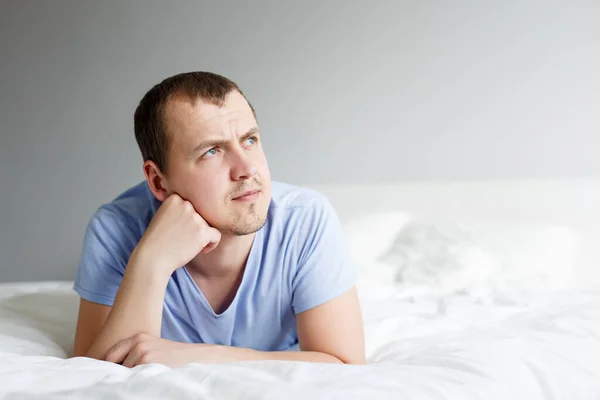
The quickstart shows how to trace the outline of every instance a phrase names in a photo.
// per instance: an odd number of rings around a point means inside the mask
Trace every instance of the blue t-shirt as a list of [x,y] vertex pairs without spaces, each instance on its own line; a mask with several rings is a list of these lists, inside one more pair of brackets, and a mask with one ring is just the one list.
[[[315,191],[278,182],[272,182],[272,197],[265,225],[256,233],[239,288],[232,303],[222,314],[216,314],[186,269],[178,268],[172,275],[167,285],[163,308],[161,334],[163,338],[179,342],[219,344],[265,351],[277,351],[297,348],[298,342],[295,315],[332,299],[353,287],[356,279],[356,271],[350,260],[339,221],[333,208],[325,196]],[[95,212],[86,229],[80,263],[74,285],[75,291],[83,298],[92,302],[112,306],[130,255],[140,239],[160,204],[144,181],[124,192],[111,202],[103,205]]]

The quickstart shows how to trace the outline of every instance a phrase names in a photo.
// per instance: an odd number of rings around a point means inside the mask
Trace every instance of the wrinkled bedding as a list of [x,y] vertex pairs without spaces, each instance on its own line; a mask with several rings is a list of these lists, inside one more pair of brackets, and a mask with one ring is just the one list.
[[469,399],[600,399],[600,293],[593,290],[516,291],[473,296],[458,292],[435,295],[429,291],[411,290],[370,290],[366,287],[360,292],[366,331],[368,366],[327,365],[287,362],[248,362],[225,365],[192,364],[178,370],[159,365],[140,366],[133,369],[85,358],[66,358],[72,342],[77,308],[77,296],[72,292],[70,281],[0,285],[0,394],[1,398],[40,399],[66,398],[79,399],[278,399],[282,398],[297,399]]

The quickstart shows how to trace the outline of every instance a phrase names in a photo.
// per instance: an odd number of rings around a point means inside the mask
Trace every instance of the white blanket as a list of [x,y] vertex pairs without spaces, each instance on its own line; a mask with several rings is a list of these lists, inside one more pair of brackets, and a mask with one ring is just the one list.
[[288,362],[249,362],[226,365],[193,364],[178,370],[155,364],[129,368],[85,358],[65,359],[72,342],[78,301],[68,282],[36,284],[0,285],[0,397],[10,399],[65,399],[283,399],[446,399],[528,399],[600,399],[600,293],[580,290],[566,290],[549,294],[531,292],[477,297],[454,295],[437,296],[393,291],[362,294],[369,364],[365,366],[326,365]]

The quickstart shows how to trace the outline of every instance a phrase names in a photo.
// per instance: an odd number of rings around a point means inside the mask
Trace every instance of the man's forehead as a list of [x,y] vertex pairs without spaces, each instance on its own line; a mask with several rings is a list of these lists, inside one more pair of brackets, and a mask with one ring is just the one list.
[[253,116],[251,108],[243,97],[237,92],[233,92],[228,94],[224,102],[220,105],[211,103],[200,98],[192,98],[182,95],[173,95],[167,102],[165,109],[165,117],[175,123],[199,123],[206,122],[230,115],[235,114],[235,117],[241,118]]
[[[236,92],[238,96],[231,92],[222,106],[208,103],[200,99],[193,100],[184,96],[175,96],[170,99],[165,108],[165,121],[169,135],[176,135],[178,139],[187,142],[187,138],[193,141],[201,140],[205,136],[219,135],[224,124],[231,125],[237,125],[240,130],[249,129],[257,124],[248,104],[243,97]],[[239,96],[244,102],[240,101]]]

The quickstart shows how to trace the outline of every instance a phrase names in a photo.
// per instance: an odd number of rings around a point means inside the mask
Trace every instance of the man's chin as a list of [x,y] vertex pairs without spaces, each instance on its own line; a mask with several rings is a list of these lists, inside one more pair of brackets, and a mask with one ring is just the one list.
[[262,224],[261,226],[254,228],[246,228],[248,227],[238,228],[233,229],[228,233],[234,236],[245,236],[256,233],[258,231],[262,228]]
[[264,218],[256,219],[250,221],[244,222],[238,221],[232,224],[220,227],[216,227],[221,233],[226,235],[241,236],[249,235],[254,233],[260,230],[265,224],[266,220],[266,215]]

